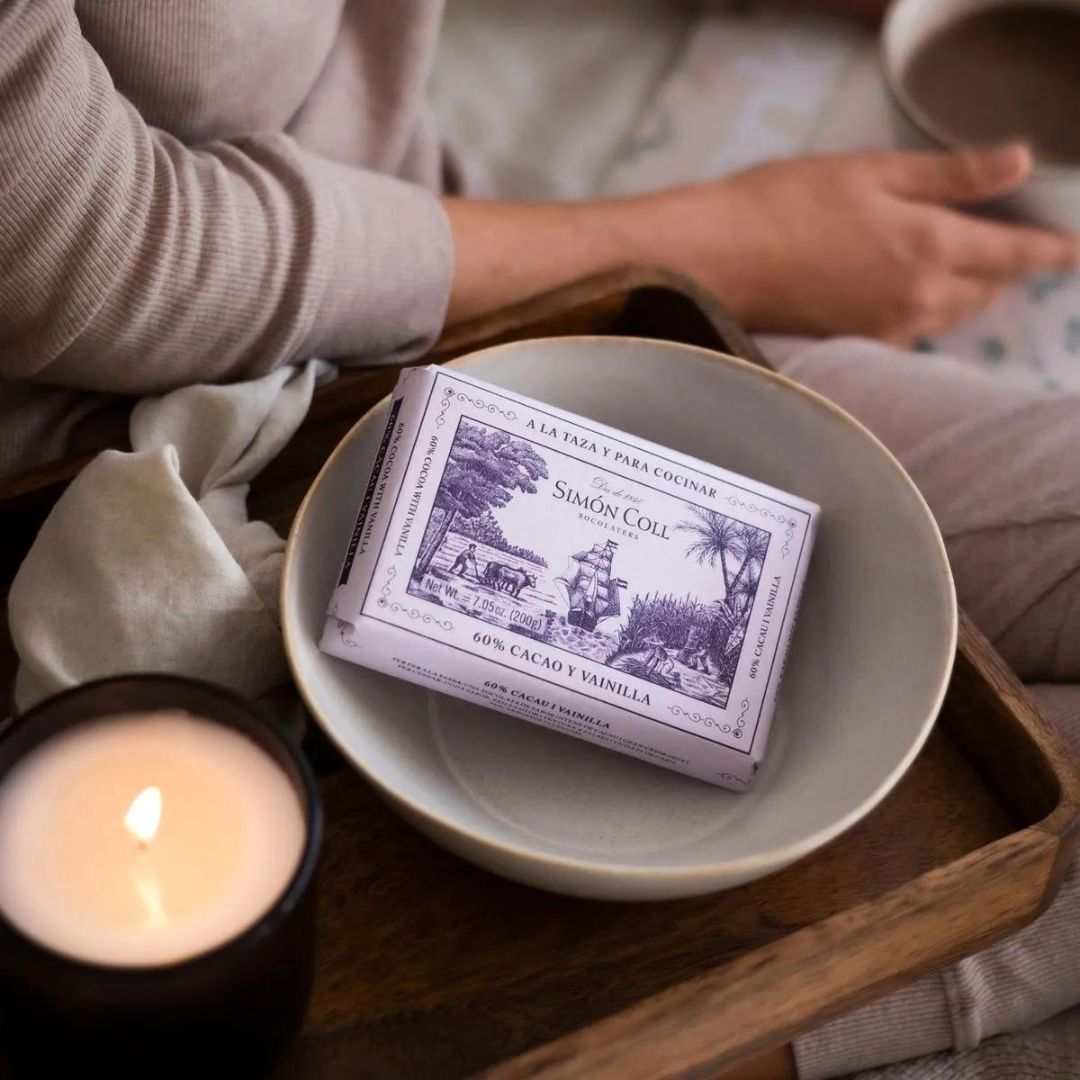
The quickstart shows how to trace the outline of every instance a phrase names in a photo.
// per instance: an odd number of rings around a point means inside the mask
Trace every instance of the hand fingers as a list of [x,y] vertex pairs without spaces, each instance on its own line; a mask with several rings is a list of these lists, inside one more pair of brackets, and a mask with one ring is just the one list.
[[918,339],[942,333],[969,317],[985,309],[997,298],[1003,288],[1002,283],[983,279],[951,276],[942,278],[932,289],[927,290],[922,303],[880,334],[881,339],[893,344],[909,347]]
[[1023,144],[1016,143],[984,150],[969,150],[953,153],[902,153],[883,155],[886,183],[893,193],[916,201],[963,203],[983,201],[1005,193],[1019,186],[1030,173],[1033,164],[1030,152]]
[[1033,274],[1068,271],[1080,267],[1080,236],[1061,235],[1037,228],[1005,224],[952,215],[959,219],[948,227],[952,234],[947,243],[947,261],[951,268],[967,275],[1005,279],[1014,279]]
[[990,306],[1003,290],[1003,283],[975,278],[958,277],[949,280],[944,287],[940,304],[921,319],[917,319],[914,327],[917,336],[926,336],[942,332]]

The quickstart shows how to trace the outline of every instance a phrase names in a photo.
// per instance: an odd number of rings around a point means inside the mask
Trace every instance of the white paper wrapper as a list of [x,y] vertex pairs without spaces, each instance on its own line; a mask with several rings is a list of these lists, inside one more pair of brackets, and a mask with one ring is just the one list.
[[395,391],[383,439],[362,501],[319,647],[328,653],[725,787],[746,791],[763,755],[819,514],[816,505],[670,450],[445,369],[429,367],[404,371]]

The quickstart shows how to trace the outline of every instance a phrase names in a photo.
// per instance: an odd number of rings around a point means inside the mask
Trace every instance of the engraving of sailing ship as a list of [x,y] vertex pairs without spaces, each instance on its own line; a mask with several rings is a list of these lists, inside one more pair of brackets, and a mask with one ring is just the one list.
[[567,624],[592,632],[601,620],[619,616],[621,612],[619,590],[627,587],[627,581],[612,576],[612,562],[618,547],[617,542],[609,539],[570,556],[566,572],[554,580],[565,590],[568,609]]

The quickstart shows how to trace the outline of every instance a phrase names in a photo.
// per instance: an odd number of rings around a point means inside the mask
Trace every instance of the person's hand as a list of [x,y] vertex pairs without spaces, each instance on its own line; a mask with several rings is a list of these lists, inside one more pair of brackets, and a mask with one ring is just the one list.
[[767,164],[718,181],[689,186],[652,197],[647,249],[642,256],[693,276],[717,294],[749,329],[818,335],[861,334],[901,343],[941,331],[989,304],[1005,283],[1030,274],[1070,269],[1080,263],[1080,237],[1065,237],[1039,229],[977,218],[959,208],[1005,193],[1020,184],[1031,170],[1031,158],[1025,147],[1016,145],[995,150],[952,154],[895,153],[795,159]]
[[640,196],[591,202],[536,205],[444,199],[455,247],[455,271],[447,321],[458,324],[583,277],[628,266],[664,267],[693,277],[719,296],[749,330],[825,335],[858,334],[906,344],[920,336],[934,334],[989,304],[1006,283],[1030,274],[1070,269],[1080,263],[1080,238],[974,217],[963,208],[999,196],[1021,184],[1031,170],[1030,153],[1016,145],[991,151],[939,154],[894,153],[794,159],[771,163],[722,179]]

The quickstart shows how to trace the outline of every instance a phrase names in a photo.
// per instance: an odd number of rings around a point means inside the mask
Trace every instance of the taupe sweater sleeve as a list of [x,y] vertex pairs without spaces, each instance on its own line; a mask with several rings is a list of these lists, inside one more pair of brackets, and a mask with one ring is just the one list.
[[32,380],[128,394],[158,393],[194,381],[223,381],[253,376],[294,358],[311,355],[377,360],[405,357],[426,347],[442,325],[452,272],[452,246],[445,215],[433,194],[400,180],[348,167],[306,152],[286,135],[259,135],[191,148],[145,124],[136,109],[115,90],[105,66],[81,34],[72,0],[2,0],[0,18],[0,378]]

